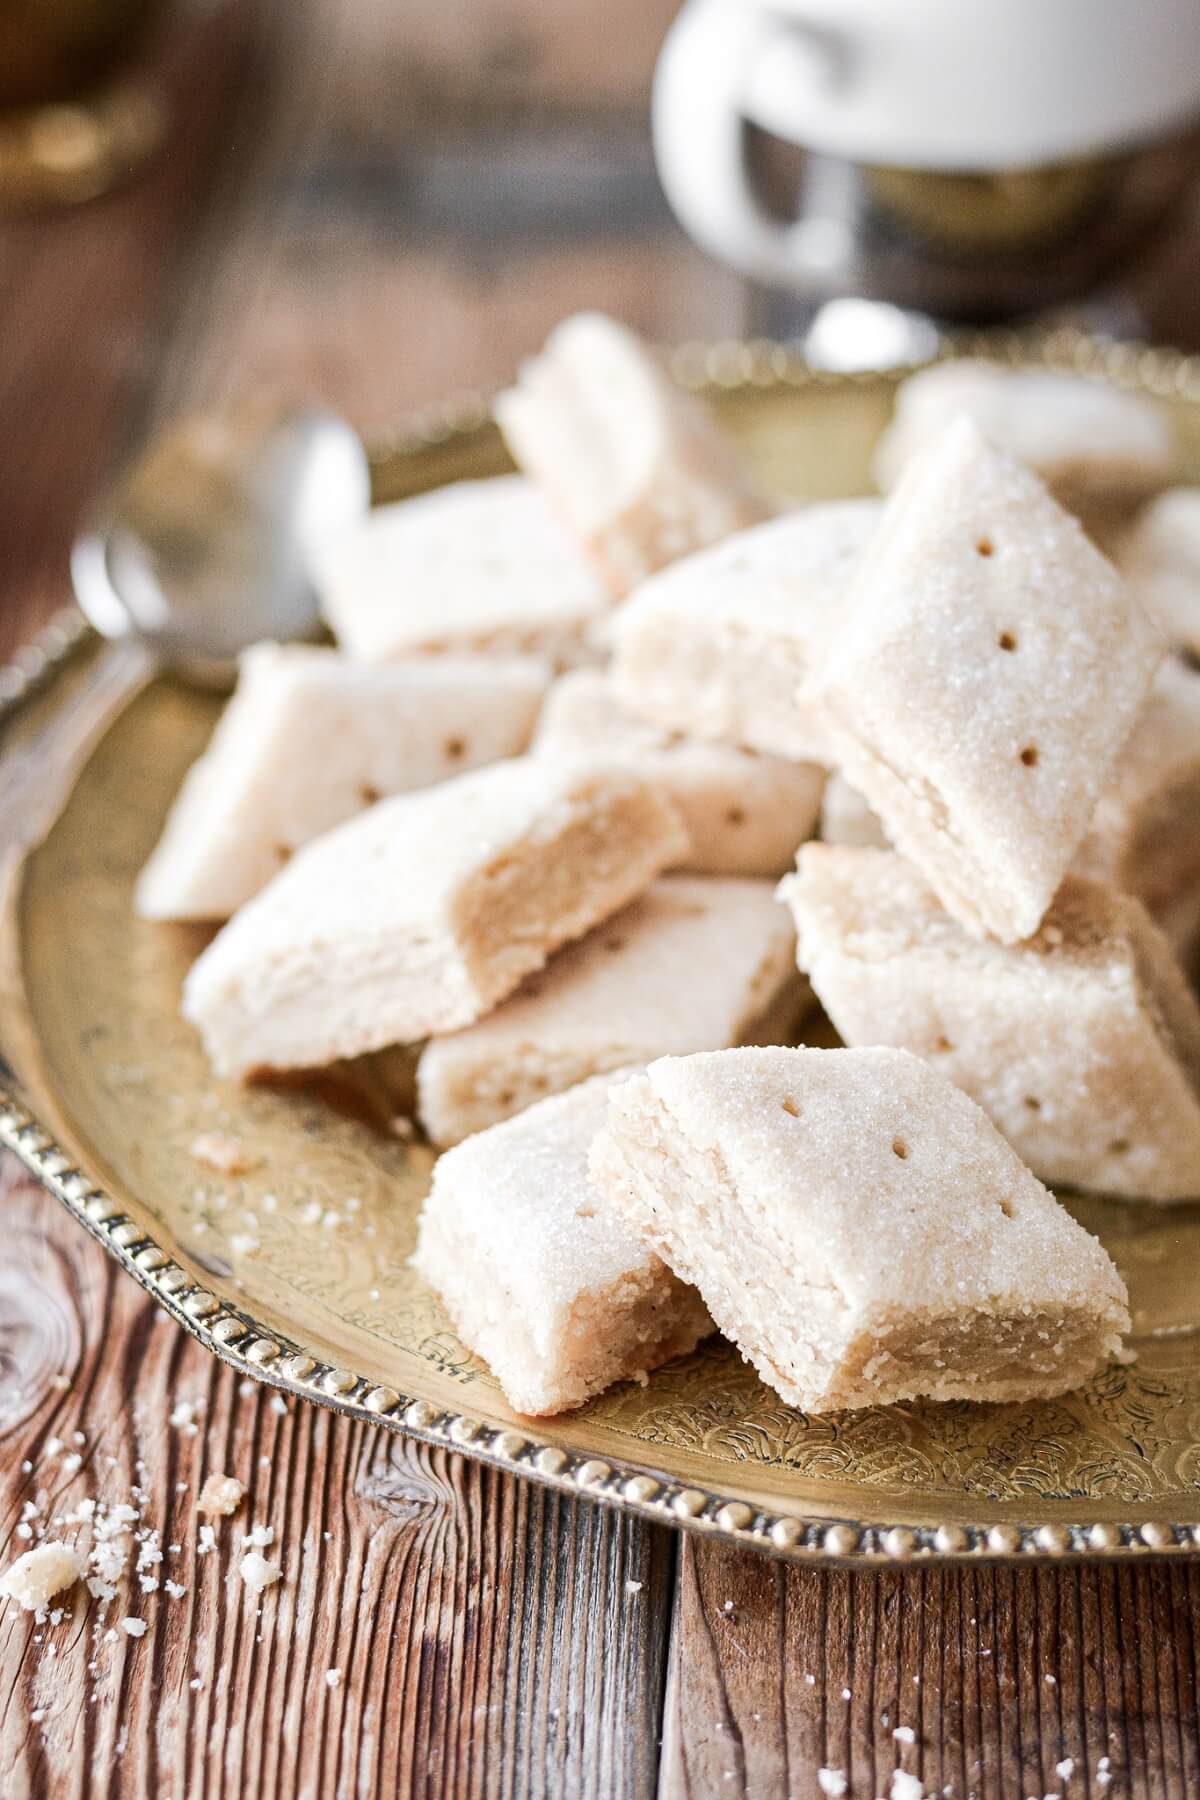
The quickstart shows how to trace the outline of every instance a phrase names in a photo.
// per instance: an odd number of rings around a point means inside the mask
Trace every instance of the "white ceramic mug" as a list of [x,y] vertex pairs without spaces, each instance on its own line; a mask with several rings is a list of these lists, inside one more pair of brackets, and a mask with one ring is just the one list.
[[820,218],[789,224],[770,215],[757,195],[747,167],[743,127],[748,121],[798,146],[857,165],[970,174],[1035,168],[1135,149],[1182,130],[1200,114],[1200,0],[997,0],[985,7],[972,0],[688,0],[665,41],[656,76],[653,112],[656,157],[667,196],[688,232],[715,255],[764,280],[802,281],[845,260],[846,247]]

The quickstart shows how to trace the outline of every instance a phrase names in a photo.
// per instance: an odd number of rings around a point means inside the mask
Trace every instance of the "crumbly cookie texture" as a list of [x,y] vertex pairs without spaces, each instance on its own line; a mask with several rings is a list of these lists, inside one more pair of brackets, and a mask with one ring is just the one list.
[[807,506],[690,558],[646,583],[618,614],[613,625],[613,681],[620,699],[632,710],[666,728],[741,745],[789,759],[830,760],[823,717],[799,692],[814,676],[843,614],[842,597],[882,514],[879,500],[862,499]]
[[1035,938],[1014,947],[973,939],[946,913],[918,873],[894,853],[813,845],[802,850],[797,873],[780,890],[797,920],[799,961],[843,1039],[850,1045],[891,1045],[923,1057],[977,1101],[1032,1170],[1048,1182],[1159,1202],[1200,1197],[1200,1010],[1159,931],[1136,900],[1081,877],[1068,877]]
[[899,1050],[734,1049],[657,1062],[610,1093],[607,1122],[589,1162],[595,1184],[647,1245],[701,1292],[716,1323],[787,1402],[815,1412],[918,1398],[1014,1400],[1055,1395],[1081,1383],[1117,1351],[1129,1322],[1125,1289],[1107,1254],[1028,1172],[975,1103],[922,1060]]
[[307,847],[225,927],[193,967],[184,986],[184,1015],[199,1028],[218,1074],[314,1066],[469,1024],[503,999],[558,948],[619,909],[686,852],[687,834],[674,808],[637,774],[625,766],[523,757],[502,762],[421,792],[385,801]]
[[990,442],[1037,472],[1064,506],[1086,517],[1135,505],[1167,484],[1174,464],[1173,434],[1167,410],[1147,397],[1120,390],[1109,383],[1048,370],[1017,370],[966,358],[937,364],[907,379],[897,391],[894,418],[876,448],[875,473],[882,489],[892,489],[912,458],[933,443],[956,416],[967,414]]
[[1034,933],[1075,853],[1164,654],[1162,635],[1113,568],[1029,471],[986,444],[973,423],[962,417],[904,473],[846,596],[845,619],[827,654],[818,694],[840,770],[878,813],[891,841],[921,868],[947,908],[972,932],[1013,943]]
[[200,1491],[197,1501],[197,1511],[210,1516],[232,1516],[241,1505],[246,1493],[245,1485],[238,1479],[227,1474],[213,1473],[207,1477]]
[[611,1076],[601,1075],[467,1140],[439,1159],[421,1218],[414,1266],[438,1292],[461,1339],[489,1364],[513,1409],[534,1416],[576,1408],[618,1380],[642,1377],[661,1363],[688,1352],[713,1329],[701,1300],[630,1233],[588,1178],[587,1159],[590,1144],[604,1121]]
[[569,532],[558,523],[542,493],[518,475],[458,483],[374,510],[345,533],[323,544],[312,556],[313,575],[325,618],[342,648],[354,658],[377,663],[403,656],[444,653],[533,654],[562,667],[589,660],[596,654],[592,640],[610,606],[607,589]]
[[1200,656],[1200,487],[1173,488],[1155,499],[1140,515],[1118,550],[1117,563],[1149,611],[1159,619],[1171,643]]
[[812,835],[826,773],[819,765],[760,755],[731,744],[708,742],[668,730],[633,714],[619,699],[610,678],[600,670],[575,670],[554,684],[546,700],[532,748],[538,755],[604,755],[622,759],[643,772],[678,806],[692,841],[684,866],[700,874],[767,877],[780,874],[791,863],[798,845]]
[[786,1041],[808,1005],[808,985],[797,981],[791,923],[766,881],[666,877],[585,938],[565,948],[497,1010],[461,1032],[430,1040],[421,1054],[417,1073],[420,1119],[433,1142],[450,1145],[598,1072],[661,1056],[752,1041]]
[[84,1561],[70,1546],[55,1542],[46,1542],[20,1556],[0,1578],[0,1596],[14,1599],[25,1611],[42,1612],[56,1595],[74,1586],[84,1574]]
[[1089,830],[1073,862],[1075,872],[1107,880],[1125,892],[1139,897],[1156,918],[1167,913],[1179,898],[1200,888],[1200,675],[1173,657],[1164,663],[1095,810]]
[[262,643],[242,657],[237,687],[203,756],[190,769],[135,891],[135,909],[146,919],[224,920],[267,884],[296,850],[385,796],[425,787],[525,749],[549,681],[548,666],[530,658],[436,658],[372,667],[324,649]]
[[514,386],[496,398],[494,414],[517,465],[544,490],[555,510],[597,562],[614,594],[620,597],[661,566],[769,516],[772,509],[754,485],[732,445],[700,402],[677,388],[652,352],[626,327],[602,315],[587,312],[564,321],[551,333],[541,354],[524,365]]
[[863,796],[847,782],[839,771],[830,774],[822,796],[819,830],[820,840],[825,843],[861,847],[887,848],[887,837],[880,820]]

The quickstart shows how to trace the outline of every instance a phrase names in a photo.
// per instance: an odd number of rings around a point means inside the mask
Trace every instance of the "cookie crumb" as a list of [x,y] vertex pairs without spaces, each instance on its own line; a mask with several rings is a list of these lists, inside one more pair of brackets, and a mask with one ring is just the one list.
[[257,1594],[280,1579],[281,1571],[279,1565],[271,1562],[256,1550],[251,1550],[242,1559],[239,1565],[239,1574],[246,1587]]
[[245,1485],[236,1478],[226,1474],[212,1473],[206,1479],[197,1500],[197,1510],[211,1516],[231,1516],[239,1509],[246,1492]]
[[257,1166],[259,1159],[249,1152],[241,1140],[235,1136],[216,1133],[206,1133],[195,1137],[190,1146],[190,1153],[193,1159],[225,1175],[236,1175],[245,1173]]
[[0,1595],[16,1600],[24,1610],[37,1613],[44,1610],[51,1598],[75,1585],[83,1573],[82,1560],[71,1547],[57,1542],[42,1544],[24,1553],[0,1578]]

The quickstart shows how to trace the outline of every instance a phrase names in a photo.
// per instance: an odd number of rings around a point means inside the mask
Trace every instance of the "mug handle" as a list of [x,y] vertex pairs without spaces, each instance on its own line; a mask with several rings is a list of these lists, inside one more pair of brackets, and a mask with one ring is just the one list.
[[786,24],[768,21],[747,5],[731,5],[728,0],[690,0],[667,34],[656,69],[652,105],[653,140],[659,176],[674,211],[687,232],[707,251],[753,277],[792,284],[806,276],[827,280],[848,247],[840,243],[845,230],[833,220],[815,219],[786,224],[768,214],[750,180],[743,139],[748,97],[772,58],[786,62],[790,76],[820,81],[831,72],[828,42],[789,19]]

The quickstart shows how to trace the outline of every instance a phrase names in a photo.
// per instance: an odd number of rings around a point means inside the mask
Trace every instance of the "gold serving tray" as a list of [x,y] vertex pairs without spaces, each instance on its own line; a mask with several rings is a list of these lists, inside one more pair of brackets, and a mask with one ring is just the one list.
[[[67,663],[61,634],[0,689],[23,708],[9,727],[0,766],[0,819],[31,847],[10,857],[3,922],[0,1038],[14,1079],[0,1095],[0,1137],[162,1305],[215,1354],[284,1390],[649,1516],[796,1558],[1022,1557],[1186,1553],[1200,1537],[1200,1210],[1072,1201],[1072,1211],[1103,1238],[1131,1287],[1136,1361],[1108,1369],[1086,1389],[1051,1403],[907,1405],[810,1419],[785,1405],[718,1339],[692,1356],[558,1419],[530,1422],[511,1413],[488,1369],[467,1351],[408,1262],[432,1156],[387,1128],[404,1106],[411,1069],[402,1055],[365,1059],[312,1086],[240,1087],[215,1081],[176,1004],[182,975],[209,934],[136,921],[129,894],[185,769],[206,741],[218,703],[165,678],[141,683],[112,649],[76,649]],[[891,405],[894,377],[819,375],[774,345],[680,351],[676,372],[708,393],[770,487],[793,499],[866,492],[870,450]],[[1173,354],[1065,338],[977,342],[987,354],[1085,368],[1165,397],[1179,416],[1185,478],[1200,479],[1200,364]],[[478,400],[433,418],[374,455],[377,496],[389,499],[507,467],[499,438]],[[254,1168],[222,1178],[190,1151],[204,1133],[236,1136],[255,1156]]]

